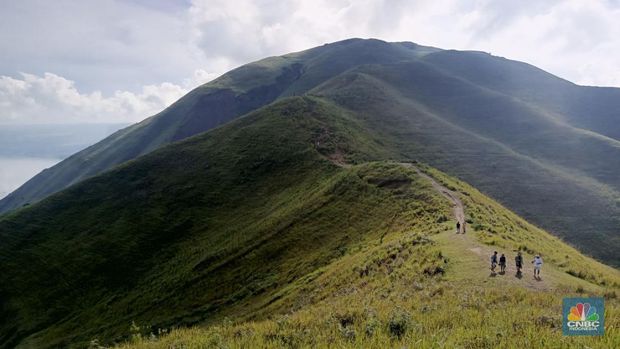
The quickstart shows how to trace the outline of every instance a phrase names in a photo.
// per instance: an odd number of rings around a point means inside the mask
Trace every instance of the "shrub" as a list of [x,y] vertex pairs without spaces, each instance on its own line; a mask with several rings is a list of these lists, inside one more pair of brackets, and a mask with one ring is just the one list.
[[366,323],[365,330],[365,335],[368,337],[372,337],[375,333],[377,329],[379,326],[379,321],[374,317],[373,317]]
[[130,326],[131,340],[134,342],[138,342],[142,339],[141,328],[133,320]]
[[397,308],[391,313],[390,318],[388,324],[388,328],[390,335],[396,338],[401,339],[405,334],[410,326],[411,320],[410,314],[403,309]]
[[356,333],[354,329],[350,327],[341,327],[340,330],[340,332],[344,339],[348,340],[349,341],[355,341],[356,335]]
[[335,314],[334,317],[342,328],[346,328],[355,323],[356,315],[352,313],[348,313],[339,314]]
[[98,339],[92,339],[89,344],[88,349],[106,349],[106,347],[101,345]]
[[572,269],[571,269],[567,271],[568,274],[581,279],[585,279],[587,275],[584,272],[580,271],[576,271]]

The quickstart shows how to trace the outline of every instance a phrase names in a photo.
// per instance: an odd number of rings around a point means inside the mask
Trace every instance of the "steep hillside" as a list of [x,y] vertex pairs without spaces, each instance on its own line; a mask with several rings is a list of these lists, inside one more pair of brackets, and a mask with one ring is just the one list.
[[[467,346],[482,335],[488,343],[508,346],[547,341],[558,346],[566,341],[557,333],[558,299],[577,292],[608,296],[609,334],[603,339],[572,339],[576,343],[599,347],[618,344],[617,325],[619,274],[529,224],[470,187],[425,166],[382,161],[388,159],[405,160],[399,138],[384,138],[390,127],[375,127],[381,121],[318,97],[286,98],[212,131],[163,148],[73,186],[34,205],[0,218],[0,341],[3,347],[60,347],[105,344],[132,338],[140,345],[170,346],[168,340],[201,341],[204,345],[258,343],[269,345],[355,345],[365,338],[376,347],[397,341],[433,343],[446,327],[459,335],[443,338],[447,346]],[[510,277],[487,278],[485,243],[509,252],[520,248],[527,255],[542,253],[547,263],[542,284]],[[471,235],[454,239],[451,203],[435,188],[442,183],[464,202]],[[176,332],[158,342],[140,342],[149,333],[192,324],[212,325],[206,329]],[[495,323],[480,335],[480,324]],[[527,322],[533,318],[544,323],[542,327]],[[435,178],[435,186],[418,168]],[[505,283],[508,294],[499,289]]]
[[[366,166],[375,177],[401,172],[399,176],[411,179],[411,184],[400,186],[399,191],[413,190],[433,195],[431,189],[443,196],[444,202],[436,202],[451,219],[444,221],[444,216],[429,225],[394,225],[379,237],[370,238],[362,245],[348,251],[340,258],[289,286],[278,301],[286,304],[288,311],[283,314],[273,314],[265,319],[229,319],[207,326],[168,330],[134,325],[129,331],[132,337],[117,348],[224,347],[248,347],[377,348],[400,347],[431,348],[443,347],[458,348],[564,348],[568,347],[615,348],[620,346],[618,289],[619,272],[595,263],[518,217],[469,186],[430,168],[417,164],[373,163]],[[562,335],[562,297],[601,296],[605,297],[606,334],[602,337],[570,337]],[[528,265],[522,275],[517,274],[512,260],[517,251],[523,252],[527,264],[535,252],[541,254],[547,262],[541,279],[532,278]],[[508,256],[507,273],[489,273],[488,258],[495,249]],[[453,218],[465,216],[470,227],[465,234],[455,234]],[[423,217],[419,206],[411,206],[404,215]],[[587,266],[589,273],[573,270],[577,266]],[[446,207],[446,203],[453,203],[452,212]]]
[[279,57],[272,57],[242,66],[209,83],[197,88],[163,111],[139,123],[121,130],[102,141],[70,157],[64,161],[36,176],[10,195],[0,201],[0,214],[40,200],[75,183],[127,161],[148,153],[161,146],[206,131],[267,104],[282,96],[300,95],[319,84],[353,67],[364,64],[386,64],[419,57],[438,50],[409,43],[391,44],[377,40],[351,39]]
[[537,105],[546,111],[551,116],[567,122],[574,126],[596,132],[616,140],[620,140],[620,123],[617,122],[620,114],[620,89],[614,88],[579,86],[554,76],[544,71],[525,63],[514,61],[480,52],[463,52],[447,50],[427,55],[423,60],[449,73],[494,91],[513,96],[525,102]]
[[[352,242],[361,240],[366,232],[377,230],[394,205],[389,203],[389,193],[359,179],[355,173],[345,171],[324,158],[330,156],[339,161],[379,155],[383,153],[361,128],[335,107],[297,98],[273,106],[210,133],[164,149],[82,183],[0,220],[0,303],[0,342],[10,346],[17,343],[60,345],[77,339],[86,340],[101,332],[114,337],[121,335],[130,321],[154,321],[164,326],[208,320],[216,314],[226,314],[242,306],[241,301],[265,299],[292,280],[324,264],[336,256]],[[386,204],[372,216],[366,215],[369,207],[387,199]],[[359,194],[371,190],[368,196],[358,200]],[[298,261],[299,254],[307,254],[307,260]]]
[[0,202],[0,212],[6,212],[35,202],[55,192],[168,144],[216,127],[283,97],[303,95],[319,95],[355,112],[369,123],[380,137],[379,144],[388,145],[397,158],[421,160],[449,174],[465,180],[527,219],[578,247],[584,252],[614,266],[620,266],[620,175],[620,97],[620,89],[577,86],[527,64],[493,56],[482,52],[441,50],[409,43],[388,43],[377,40],[351,39],[277,57],[272,57],[240,67],[193,91],[159,114],[118,132],[99,143],[42,172]]
[[355,111],[381,134],[382,141],[392,145],[405,158],[418,159],[469,182],[523,216],[609,264],[619,266],[620,230],[620,182],[615,169],[620,168],[620,142],[568,125],[548,116],[538,108],[517,99],[488,89],[451,75],[424,62],[410,62],[391,65],[376,65],[360,67],[339,76],[314,89],[311,93],[329,98],[340,105]]

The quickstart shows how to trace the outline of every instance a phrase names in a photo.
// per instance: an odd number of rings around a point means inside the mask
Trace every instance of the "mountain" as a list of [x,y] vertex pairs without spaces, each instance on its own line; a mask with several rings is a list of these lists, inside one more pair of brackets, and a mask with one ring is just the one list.
[[[328,82],[305,96],[286,97],[208,132],[163,147],[72,186],[39,202],[0,217],[0,347],[95,347],[127,341],[131,347],[328,347],[384,347],[417,342],[420,347],[430,347],[441,341],[448,347],[497,346],[564,346],[567,340],[558,330],[562,295],[605,295],[609,326],[605,338],[576,338],[574,344],[591,347],[616,347],[619,337],[614,315],[619,311],[620,272],[590,258],[529,223],[470,186],[404,154],[426,143],[425,153],[443,153],[433,142],[427,144],[420,126],[439,127],[429,122],[436,116],[421,110],[417,116],[397,113],[398,103],[382,114],[345,107],[348,98],[368,98],[380,108],[391,91],[367,72],[354,71]],[[544,255],[543,280],[532,280],[528,269],[521,279],[510,275],[488,275],[487,259],[493,248],[512,255],[519,250],[528,262],[535,253]],[[463,216],[469,224],[467,234],[454,234],[455,217]],[[498,144],[488,152],[504,150]],[[192,325],[207,326],[174,330]],[[400,143],[413,138],[412,145]]]
[[527,64],[489,55],[483,52],[443,50],[409,43],[389,43],[378,40],[352,39],[278,57],[272,57],[240,67],[196,89],[159,114],[120,131],[43,172],[0,201],[0,212],[6,212],[35,202],[69,186],[161,147],[211,129],[276,100],[289,96],[308,95],[320,96],[355,112],[372,123],[384,143],[402,158],[419,160],[466,181],[533,223],[577,246],[585,253],[612,265],[620,265],[618,250],[620,246],[620,178],[617,174],[620,167],[620,93],[618,89],[578,86]]
[[211,129],[282,97],[303,94],[328,79],[358,65],[369,64],[387,64],[420,56],[435,49],[414,45],[409,43],[391,44],[377,40],[359,40],[353,39],[279,57],[268,58],[237,68],[213,81],[197,88],[160,113],[119,131],[100,142],[77,153],[51,168],[44,171],[30,180],[17,190],[0,201],[0,213],[5,212],[33,203],[82,180],[112,168],[119,164],[150,152],[159,147]]

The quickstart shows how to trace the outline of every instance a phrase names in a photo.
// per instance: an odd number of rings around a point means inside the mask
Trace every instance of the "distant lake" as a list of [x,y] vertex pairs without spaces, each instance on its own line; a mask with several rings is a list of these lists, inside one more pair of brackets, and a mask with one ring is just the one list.
[[61,159],[26,157],[4,157],[0,156],[0,199],[4,197],[27,181],[42,170],[51,167],[63,159]]

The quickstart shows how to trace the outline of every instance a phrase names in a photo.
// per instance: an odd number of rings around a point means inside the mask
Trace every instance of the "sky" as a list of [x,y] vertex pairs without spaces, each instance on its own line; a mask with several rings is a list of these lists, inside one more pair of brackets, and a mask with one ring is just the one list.
[[268,56],[279,55],[353,37],[376,38],[388,41],[408,41],[447,49],[480,50],[496,55],[527,62],[578,84],[620,87],[620,0],[542,0],[520,1],[475,0],[113,0],[0,0],[0,124],[137,122],[162,110],[189,91],[237,66]]

